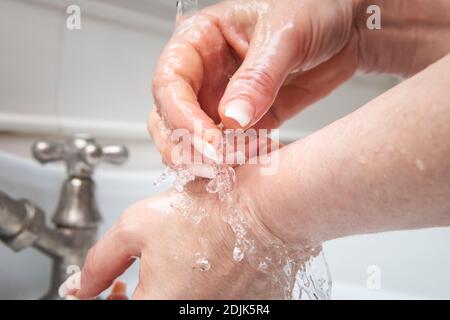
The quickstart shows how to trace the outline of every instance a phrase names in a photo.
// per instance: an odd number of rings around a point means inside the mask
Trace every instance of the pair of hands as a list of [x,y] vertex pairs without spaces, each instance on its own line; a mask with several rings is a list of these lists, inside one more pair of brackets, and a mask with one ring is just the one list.
[[[228,128],[276,128],[284,121],[315,101],[326,95],[354,74],[361,62],[361,53],[358,49],[358,34],[354,28],[354,2],[349,0],[282,0],[242,1],[236,0],[219,3],[179,22],[172,38],[162,53],[155,75],[153,86],[156,107],[150,117],[148,127],[165,162],[170,165],[173,143],[161,133],[158,123],[162,118],[169,129],[185,128],[192,132],[197,128],[218,130],[217,124],[221,122]],[[232,260],[231,254],[235,237],[231,229],[218,216],[222,206],[215,195],[207,194],[195,196],[193,201],[199,206],[207,204],[209,217],[197,227],[172,210],[170,203],[177,195],[169,192],[143,201],[130,207],[116,224],[89,252],[81,276],[81,289],[71,293],[82,299],[92,297],[103,291],[133,263],[133,257],[140,257],[140,280],[133,297],[139,299],[210,298],[268,298],[266,291],[261,289],[268,279],[266,275],[250,266],[245,259],[239,263]],[[195,269],[193,258],[198,246],[199,233],[209,241],[208,255],[212,268],[207,273]],[[264,225],[255,207],[241,206],[247,217],[257,225]],[[236,189],[237,197],[253,199],[251,190]],[[263,233],[254,234],[263,237]]]

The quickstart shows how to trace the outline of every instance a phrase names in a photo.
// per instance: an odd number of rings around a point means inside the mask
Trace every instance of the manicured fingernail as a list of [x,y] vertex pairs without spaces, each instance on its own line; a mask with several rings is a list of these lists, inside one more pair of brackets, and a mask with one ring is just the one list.
[[238,122],[241,127],[245,127],[251,122],[252,118],[254,112],[253,107],[248,101],[241,99],[236,99],[238,100],[233,100],[228,103],[225,107],[225,116]]
[[217,151],[212,144],[209,143],[205,141],[201,138],[197,136],[195,136],[194,135],[192,144],[197,151],[205,157],[217,163],[218,161]]
[[215,148],[210,143],[204,142],[203,145],[203,150],[202,154],[206,157],[215,162],[218,162],[217,152]]
[[209,128],[209,129],[204,130],[203,135],[205,141],[210,143],[216,150],[219,150],[221,146],[223,140],[223,136],[222,131],[213,128]]
[[188,171],[197,177],[199,177],[211,179],[215,177],[215,170],[213,166],[205,164],[191,164],[186,167]]
[[80,288],[81,272],[76,272],[67,278],[61,285],[58,290],[58,293],[61,298],[65,298],[70,295],[75,295],[76,293]]
[[236,152],[228,153],[226,156],[226,164],[233,165],[241,165],[245,163],[245,154],[240,151],[238,151]]

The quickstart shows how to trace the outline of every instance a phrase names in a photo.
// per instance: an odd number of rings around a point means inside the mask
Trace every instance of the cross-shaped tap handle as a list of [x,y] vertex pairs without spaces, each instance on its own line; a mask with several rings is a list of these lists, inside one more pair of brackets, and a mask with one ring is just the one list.
[[94,170],[95,166],[103,162],[118,165],[123,164],[128,158],[128,151],[125,146],[117,145],[100,146],[93,138],[86,135],[77,135],[64,142],[42,140],[34,142],[32,149],[32,153],[35,159],[43,164],[51,162],[64,161],[66,165],[69,176],[90,177]]

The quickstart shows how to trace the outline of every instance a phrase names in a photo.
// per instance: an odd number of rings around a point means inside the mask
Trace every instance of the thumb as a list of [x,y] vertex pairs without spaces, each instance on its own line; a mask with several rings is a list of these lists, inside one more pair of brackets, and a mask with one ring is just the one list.
[[219,113],[226,128],[246,128],[250,127],[258,121],[271,107],[281,86],[288,75],[294,69],[296,62],[296,53],[297,51],[294,30],[275,25],[265,21],[263,25],[257,26],[245,58],[241,66],[235,73],[229,82],[219,105]]

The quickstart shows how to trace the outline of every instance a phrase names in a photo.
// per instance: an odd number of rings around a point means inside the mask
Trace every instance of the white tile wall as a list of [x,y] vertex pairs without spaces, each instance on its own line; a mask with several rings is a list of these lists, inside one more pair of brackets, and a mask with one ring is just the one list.
[[120,128],[136,135],[146,135],[146,117],[152,107],[151,80],[158,56],[167,39],[158,33],[143,29],[137,29],[94,16],[83,16],[82,31],[64,31],[62,76],[61,80],[60,101],[63,124],[66,131],[76,131],[83,127],[86,131],[98,129],[97,122],[111,125],[102,125],[106,134],[114,135],[114,131]]
[[53,8],[35,3],[13,0],[1,0],[0,5],[0,121],[2,128],[23,130],[34,123],[38,128],[54,127],[56,123],[56,111],[57,89],[59,74],[60,58],[61,28],[57,28],[63,21],[61,15],[57,14]]
[[[89,132],[97,135],[146,137],[145,120],[152,106],[152,100],[150,87],[153,71],[159,54],[170,35],[173,21],[149,14],[152,12],[140,13],[135,6],[132,10],[103,1],[29,0],[1,0],[0,5],[0,53],[0,130],[46,133],[69,132]],[[65,11],[68,5],[75,3],[81,6],[82,13],[82,29],[70,31],[65,26],[67,15]],[[170,11],[175,15],[175,5]]]

